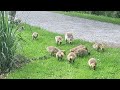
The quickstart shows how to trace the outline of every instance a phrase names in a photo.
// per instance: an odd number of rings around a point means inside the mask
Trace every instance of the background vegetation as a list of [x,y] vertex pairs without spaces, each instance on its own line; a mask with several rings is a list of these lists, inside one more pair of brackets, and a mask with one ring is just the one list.
[[[88,19],[100,21],[105,22],[116,24],[119,24],[120,26],[120,20],[118,11],[55,11],[58,13],[65,14],[66,15],[78,17]],[[115,14],[114,16],[114,12],[118,12]]]

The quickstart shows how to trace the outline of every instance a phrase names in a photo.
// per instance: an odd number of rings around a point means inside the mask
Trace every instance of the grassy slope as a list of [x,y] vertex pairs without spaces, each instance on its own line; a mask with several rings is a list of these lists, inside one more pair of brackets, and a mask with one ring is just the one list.
[[105,16],[100,16],[88,14],[75,12],[76,11],[67,12],[59,11],[55,11],[58,13],[65,14],[66,15],[78,17],[83,18],[94,20],[98,20],[99,21],[111,23],[115,24],[119,24],[120,26],[120,18],[113,18]]
[[[26,56],[30,58],[35,57],[43,56],[48,54],[46,50],[46,47],[51,45],[56,46],[67,51],[67,55],[70,49],[80,44],[82,44],[86,45],[91,52],[91,55],[83,58],[77,58],[74,64],[69,64],[67,61],[66,56],[65,56],[63,61],[56,61],[58,60],[54,57],[52,57],[46,60],[39,60],[33,61],[30,63],[26,65],[21,68],[14,71],[9,74],[7,78],[14,79],[12,78],[16,79],[20,78],[21,79],[25,78],[40,79],[50,79],[50,78],[54,79],[58,78],[57,79],[85,79],[104,78],[120,78],[120,48],[107,48],[105,52],[103,53],[98,52],[94,50],[91,48],[92,44],[88,42],[86,42],[79,40],[75,40],[73,45],[65,44],[65,40],[62,45],[56,45],[54,38],[57,35],[61,35],[59,34],[54,33],[35,27],[31,27],[27,25],[26,24],[25,31],[23,31],[21,35],[26,42],[21,42],[21,45],[24,46],[22,52],[21,49],[18,49],[18,53],[24,54]],[[98,59],[98,63],[96,71],[92,70],[89,69],[87,62],[90,57],[94,57]],[[35,31],[39,33],[39,37],[38,39],[33,41],[31,37],[31,35],[33,31]]]

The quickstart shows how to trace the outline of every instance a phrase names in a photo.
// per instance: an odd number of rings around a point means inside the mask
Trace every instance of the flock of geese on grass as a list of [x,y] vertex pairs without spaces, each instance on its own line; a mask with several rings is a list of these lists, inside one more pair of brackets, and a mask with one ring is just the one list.
[[[83,57],[91,54],[89,53],[91,52],[89,52],[87,47],[84,45],[81,44],[71,49],[70,50],[67,56],[67,59],[69,63],[74,63],[75,59],[78,57]],[[50,56],[55,56],[58,60],[62,60],[63,58],[66,54],[65,50],[61,50],[58,48],[54,46],[49,46],[45,49],[52,55]],[[66,32],[65,35],[65,39],[66,43],[72,44],[74,39],[73,37],[73,33],[69,32]],[[95,42],[93,45],[93,48],[98,51],[103,51],[104,53],[105,45],[102,43]],[[95,71],[97,63],[97,62],[96,58],[90,58],[88,61],[88,63],[89,67],[94,69]],[[57,46],[58,44],[61,45],[63,41],[63,37],[61,36],[55,36],[55,39]],[[33,40],[37,39],[39,34],[37,32],[33,32],[32,34],[32,38]],[[21,20],[19,19],[15,19],[14,22],[16,25],[20,24],[21,22]],[[18,31],[24,30],[24,26],[23,26],[19,28],[18,27]],[[43,59],[47,57],[44,56],[42,57],[38,58],[40,59]]]
[[[71,49],[70,50],[67,56],[67,59],[69,63],[74,63],[75,59],[78,57],[84,57],[82,56],[90,55],[90,52],[89,52],[87,47],[86,46],[81,44],[81,45],[75,47]],[[61,50],[58,48],[54,46],[49,46],[45,49],[52,55],[50,56],[57,56],[55,57],[59,60],[62,60],[63,58],[66,54],[65,50]],[[73,33],[69,32],[66,32],[65,35],[65,39],[66,43],[70,43],[69,44],[73,43],[74,38],[73,37]],[[104,53],[104,49],[105,47],[103,43],[98,43],[96,42],[93,44],[93,48],[98,51],[103,51]],[[97,62],[96,58],[90,58],[88,61],[88,63],[89,67],[94,69],[95,71],[97,63]],[[61,36],[55,36],[55,39],[57,46],[58,44],[61,45],[63,41],[63,37]],[[32,39],[34,40],[38,38],[38,33],[37,32],[33,32],[32,35]]]

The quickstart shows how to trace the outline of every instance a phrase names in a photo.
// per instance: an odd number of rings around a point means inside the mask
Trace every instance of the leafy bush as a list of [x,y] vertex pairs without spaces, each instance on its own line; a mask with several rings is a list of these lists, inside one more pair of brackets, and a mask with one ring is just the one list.
[[16,51],[17,48],[16,47],[18,42],[17,41],[16,35],[17,35],[16,33],[17,29],[15,28],[13,24],[9,23],[8,22],[8,16],[7,12],[3,11],[0,11],[0,74],[3,73],[8,72],[12,69],[13,65],[13,64],[16,59],[14,59],[14,58]]

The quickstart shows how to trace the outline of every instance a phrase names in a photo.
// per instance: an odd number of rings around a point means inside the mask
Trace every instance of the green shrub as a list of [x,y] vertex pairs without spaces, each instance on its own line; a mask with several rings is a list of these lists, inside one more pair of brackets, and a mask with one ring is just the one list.
[[10,71],[11,68],[13,64],[12,63],[14,59],[13,60],[16,50],[16,44],[17,46],[16,37],[16,30],[14,29],[14,25],[9,23],[8,22],[8,14],[4,11],[0,11],[0,74],[3,73]]

